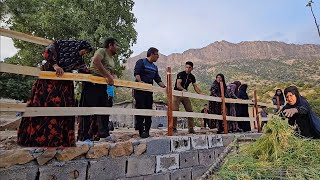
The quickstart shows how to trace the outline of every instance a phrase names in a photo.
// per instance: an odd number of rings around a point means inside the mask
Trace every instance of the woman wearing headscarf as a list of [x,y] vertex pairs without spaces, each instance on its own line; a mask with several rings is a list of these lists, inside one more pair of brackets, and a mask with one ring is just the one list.
[[[228,97],[235,99],[239,99],[238,98],[235,93],[236,93],[237,85],[233,83],[231,83],[227,85],[227,89]],[[243,131],[238,127],[238,122],[236,121],[228,121],[228,127],[229,131],[234,132],[239,132]],[[236,107],[234,103],[230,103],[232,104],[229,104],[228,115],[231,116],[236,116]]]
[[[221,97],[221,93],[220,82],[223,82],[224,90],[224,95],[227,99],[229,97],[227,91],[227,87],[225,82],[225,78],[223,74],[219,74],[216,76],[216,80],[213,83],[210,89],[210,96],[219,97]],[[220,115],[222,114],[222,103],[220,102],[209,101],[209,112]],[[218,133],[222,133],[223,131],[223,122],[220,120],[215,120],[217,128],[218,128]]]
[[[249,117],[248,106],[248,104],[236,104],[236,111],[237,117]],[[249,99],[247,92],[247,84],[243,84],[239,87],[238,98],[238,99],[247,100]],[[239,121],[238,124],[239,128],[243,130],[244,132],[251,131],[251,126],[249,121]]]
[[[18,131],[18,144],[22,146],[35,147],[56,147],[61,146],[66,147],[75,146],[75,116],[43,116],[41,117],[26,117],[22,118]],[[87,41],[67,40],[58,40],[47,47],[43,55],[47,62],[40,69],[44,71],[55,71],[57,76],[62,76],[64,72],[70,72],[74,70],[84,73],[88,72],[84,61],[82,57],[83,55],[92,51],[91,45]],[[37,79],[32,86],[32,95],[27,104],[28,107],[71,107],[75,106],[74,88],[73,81]]]
[[[281,89],[277,89],[274,96],[273,95],[272,101],[274,105],[278,105],[278,97],[279,99],[279,105],[281,106],[285,104],[285,100],[284,95]],[[277,108],[276,111],[277,111],[281,110]]]
[[312,110],[309,104],[305,98],[301,96],[296,86],[288,86],[284,91],[285,96],[287,101],[287,104],[283,107],[281,111],[288,119],[288,123],[293,126],[296,125],[296,132],[305,137],[312,138],[320,138],[320,118],[316,116],[316,115]]

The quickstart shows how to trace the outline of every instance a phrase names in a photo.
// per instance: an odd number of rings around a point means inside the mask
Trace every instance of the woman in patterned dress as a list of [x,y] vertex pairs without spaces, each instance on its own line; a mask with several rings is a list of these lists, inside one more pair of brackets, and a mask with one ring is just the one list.
[[[35,147],[57,147],[61,146],[66,147],[75,146],[75,116],[43,116],[41,117],[23,117],[18,130],[18,144],[22,146]],[[45,71],[55,71],[57,76],[62,76],[64,72],[70,72],[74,70],[84,73],[88,72],[82,56],[83,55],[92,51],[92,48],[89,43],[85,41],[69,40],[59,40],[50,45],[49,45],[43,55],[47,62],[40,68]],[[75,107],[74,88],[73,81],[37,79],[32,86],[32,95],[27,104],[28,107]]]

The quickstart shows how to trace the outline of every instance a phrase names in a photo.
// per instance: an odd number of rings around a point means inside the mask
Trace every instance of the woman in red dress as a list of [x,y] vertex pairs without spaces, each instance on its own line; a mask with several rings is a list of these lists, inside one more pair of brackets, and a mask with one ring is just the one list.
[[[43,117],[23,117],[18,130],[18,144],[22,146],[35,147],[57,147],[61,146],[66,147],[75,146],[75,116],[45,116]],[[62,76],[64,72],[70,72],[73,70],[77,70],[80,72],[88,72],[82,56],[83,55],[92,51],[92,48],[89,43],[85,41],[67,40],[59,40],[50,45],[49,45],[43,55],[47,61],[45,65],[42,66],[42,70],[47,71],[55,71],[57,76]],[[75,107],[74,88],[73,81],[37,79],[32,86],[32,95],[27,104],[28,107]]]

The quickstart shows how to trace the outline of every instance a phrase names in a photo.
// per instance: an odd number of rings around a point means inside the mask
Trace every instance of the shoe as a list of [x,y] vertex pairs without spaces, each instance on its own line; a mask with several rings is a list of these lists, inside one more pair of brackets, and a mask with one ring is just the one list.
[[86,141],[81,141],[77,142],[77,145],[81,146],[82,145],[86,144],[90,146],[91,147],[95,146],[94,145],[94,142],[89,139],[84,140]]
[[192,128],[188,130],[188,133],[191,134],[195,134],[196,133],[193,128]]
[[144,132],[139,136],[142,138],[148,138],[149,136],[150,135],[146,132]]

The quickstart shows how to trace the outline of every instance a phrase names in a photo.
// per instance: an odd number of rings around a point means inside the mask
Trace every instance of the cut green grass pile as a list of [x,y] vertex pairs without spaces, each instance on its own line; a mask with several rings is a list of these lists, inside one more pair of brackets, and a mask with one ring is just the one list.
[[275,115],[263,128],[264,134],[253,143],[240,145],[239,150],[230,154],[226,159],[224,164],[218,174],[219,179],[233,180],[238,179],[248,180],[265,179],[297,179],[320,180],[320,140],[313,140],[301,138],[294,134],[292,127],[288,125],[287,121]]

